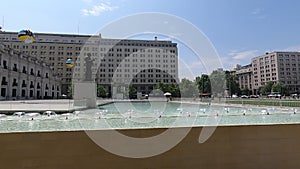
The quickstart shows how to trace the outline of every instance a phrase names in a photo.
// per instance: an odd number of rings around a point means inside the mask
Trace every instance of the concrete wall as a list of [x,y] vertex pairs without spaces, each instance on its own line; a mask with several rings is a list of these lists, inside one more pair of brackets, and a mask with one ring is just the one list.
[[[88,138],[84,131],[68,132],[51,132],[29,133],[14,133],[0,134],[0,169],[36,169],[75,169],[79,168],[90,169],[100,168],[105,169],[115,168],[122,169],[174,169],[178,168],[183,169],[219,169],[274,169],[278,168],[287,169],[299,169],[300,165],[300,161],[299,157],[300,153],[300,125],[271,125],[269,126],[248,126],[218,127],[216,131],[208,141],[202,144],[197,142],[201,128],[193,128],[186,138],[179,144],[168,152],[154,157],[142,159],[131,159],[117,156],[109,153],[99,147]],[[127,135],[141,137],[152,135],[162,132],[165,129],[145,129],[143,130],[121,130]],[[178,132],[181,132],[179,127]]]

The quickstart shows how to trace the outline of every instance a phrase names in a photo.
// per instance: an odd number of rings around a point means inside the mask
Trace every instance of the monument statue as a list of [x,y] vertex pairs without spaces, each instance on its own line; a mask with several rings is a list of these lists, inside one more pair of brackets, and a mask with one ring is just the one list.
[[91,58],[91,54],[89,52],[86,57],[85,55],[84,61],[85,60],[86,71],[85,72],[85,77],[84,81],[90,81],[94,80],[92,78],[92,70],[93,62],[96,60]]

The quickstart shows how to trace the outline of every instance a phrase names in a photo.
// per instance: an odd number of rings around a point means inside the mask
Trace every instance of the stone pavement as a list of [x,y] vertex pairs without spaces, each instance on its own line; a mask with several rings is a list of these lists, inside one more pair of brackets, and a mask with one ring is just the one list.
[[[60,99],[56,100],[27,100],[7,101],[0,101],[0,113],[11,113],[19,111],[30,112],[40,112],[48,110],[51,110],[59,113],[59,112],[63,113],[64,112],[72,112],[76,110],[86,109],[85,100],[75,101],[74,105],[74,100],[68,99]],[[97,100],[97,105],[106,104],[112,101],[110,100]]]

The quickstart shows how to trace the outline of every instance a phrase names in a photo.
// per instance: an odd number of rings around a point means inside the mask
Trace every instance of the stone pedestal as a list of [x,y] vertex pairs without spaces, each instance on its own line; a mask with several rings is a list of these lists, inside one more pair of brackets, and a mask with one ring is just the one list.
[[74,86],[73,90],[74,106],[82,106],[82,103],[85,102],[86,107],[89,108],[96,108],[97,104],[96,103],[96,93],[97,95],[96,83],[94,82],[75,82],[73,88]]

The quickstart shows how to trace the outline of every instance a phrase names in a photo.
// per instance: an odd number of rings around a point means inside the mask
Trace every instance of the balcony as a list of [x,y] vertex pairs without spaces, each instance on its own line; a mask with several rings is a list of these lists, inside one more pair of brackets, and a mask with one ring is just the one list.
[[13,70],[13,71],[17,72],[18,70],[18,69],[14,67]]
[[12,86],[18,86],[18,83],[14,82],[13,82]]
[[2,80],[1,85],[8,85],[8,82],[7,81],[3,81]]
[[32,84],[31,83],[30,88],[34,88],[34,85]]
[[34,75],[34,73],[32,72],[30,72],[30,75]]
[[27,87],[27,85],[26,84],[22,84],[22,87]]
[[25,70],[23,70],[22,73],[27,74],[27,71]]
[[8,66],[6,65],[2,66],[5,68],[3,69],[8,69]]

